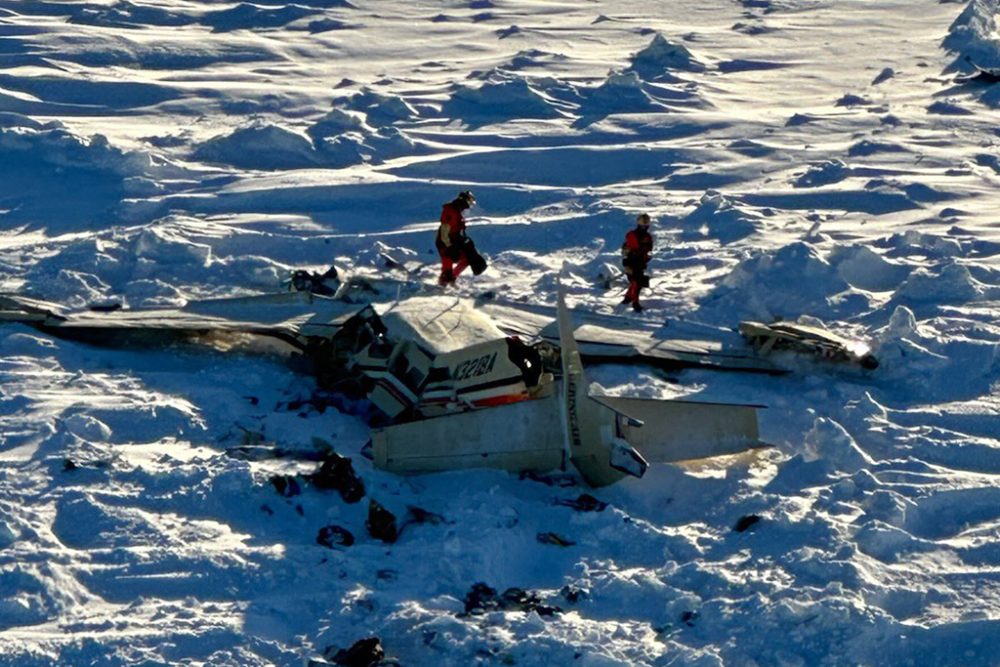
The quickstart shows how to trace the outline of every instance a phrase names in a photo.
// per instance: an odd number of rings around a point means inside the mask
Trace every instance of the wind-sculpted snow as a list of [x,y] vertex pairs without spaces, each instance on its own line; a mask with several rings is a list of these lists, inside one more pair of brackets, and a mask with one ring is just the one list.
[[448,102],[442,106],[442,111],[448,118],[460,118],[480,123],[496,122],[518,118],[556,118],[562,115],[557,108],[538,91],[524,77],[498,76],[477,87],[458,86],[452,94]]
[[[282,282],[297,259],[308,257],[319,264],[329,252],[329,246],[320,239],[314,242],[304,239],[287,247],[283,253],[266,258],[253,252],[273,237],[263,232],[246,238],[233,235],[228,228],[215,226],[202,220],[180,217],[168,217],[147,225],[115,228],[88,238],[76,238],[50,245],[47,256],[37,259],[22,277],[31,285],[45,284],[49,297],[74,307],[117,302],[130,306],[179,305],[192,296],[211,297],[235,284],[241,284],[247,289],[282,290]],[[213,277],[184,294],[175,285],[191,283],[208,271]]]
[[[797,242],[770,253],[757,253],[745,259],[720,281],[709,302],[712,308],[740,313],[736,318],[768,321],[778,318],[785,318],[794,313],[809,313],[822,317],[830,315],[840,306],[851,308],[850,304],[837,303],[837,297],[848,289],[848,285],[838,274],[837,270],[822,255],[815,246],[807,242]],[[789,281],[787,276],[796,276],[796,281]]]
[[[582,187],[601,186],[623,181],[660,178],[672,172],[677,155],[673,149],[656,149],[637,151],[627,148],[596,148],[559,148],[485,151],[463,154],[438,160],[429,159],[392,170],[398,175],[410,178],[430,178],[433,173],[439,177],[457,181],[468,179],[485,180],[490,178],[501,183],[513,183],[518,178],[524,178],[527,183],[542,186]],[[572,171],[565,168],[567,163],[575,164]]]
[[912,269],[905,264],[894,262],[864,245],[836,246],[830,253],[829,261],[837,270],[840,277],[852,286],[863,290],[878,291],[893,290],[901,285]]
[[[0,288],[74,308],[176,306],[195,299],[284,291],[293,269],[384,276],[386,254],[408,263],[413,290],[436,289],[435,235],[442,204],[469,188],[478,198],[468,230],[491,264],[481,277],[462,275],[454,293],[552,305],[561,284],[573,307],[620,318],[622,326],[743,345],[733,330],[742,319],[797,321],[869,343],[880,364],[874,372],[785,352],[772,357],[789,373],[773,377],[602,365],[587,369],[597,391],[761,404],[762,450],[721,460],[651,467],[644,478],[592,490],[569,472],[531,478],[483,469],[404,478],[379,471],[363,454],[373,408],[357,398],[326,393],[285,354],[244,339],[92,346],[16,324],[0,325],[0,665],[301,665],[375,635],[401,665],[739,665],[995,665],[1000,649],[997,596],[1000,367],[997,105],[997,2],[713,0],[679,8],[651,0],[576,3],[475,1],[0,0]],[[621,312],[620,243],[642,210],[651,214],[656,241],[642,315]],[[349,457],[367,492],[357,504],[307,481],[326,447]],[[392,545],[375,538],[366,524],[370,499],[408,522]]]
[[0,153],[4,158],[0,171],[3,175],[0,191],[7,224],[49,229],[55,231],[89,229],[99,217],[103,219],[123,199],[133,194],[159,193],[163,188],[156,181],[186,177],[190,172],[143,152],[122,150],[113,146],[104,135],[78,136],[56,120],[43,124],[18,114],[5,114],[0,129]]
[[[249,169],[277,170],[309,168],[318,166],[339,168],[362,163],[380,164],[397,157],[425,152],[418,144],[391,124],[397,121],[417,115],[401,98],[383,98],[363,92],[338,106],[305,130],[308,137],[274,124],[256,122],[227,134],[214,137],[198,145],[192,156],[197,160]],[[363,111],[366,121],[343,110],[344,108]]]
[[3,2],[0,6],[15,12],[68,18],[73,23],[106,27],[139,30],[147,26],[166,27],[183,27],[196,24],[206,26],[219,33],[243,29],[264,29],[280,27],[301,19],[321,14],[325,8],[353,8],[352,4],[338,0],[306,0],[284,4],[270,4],[238,3],[226,7],[226,3],[177,3],[177,8],[149,5],[122,0],[109,5],[90,2],[35,3]]
[[681,224],[685,228],[684,235],[689,238],[706,237],[716,238],[723,244],[734,242],[751,235],[760,227],[755,217],[741,211],[738,206],[717,191],[708,191],[701,198],[696,208],[682,219]]
[[810,166],[807,171],[797,178],[794,184],[797,187],[816,187],[839,182],[850,176],[851,172],[850,168],[841,160],[833,160]]
[[970,0],[964,9],[951,25],[948,34],[943,43],[944,47],[958,55],[953,67],[963,71],[979,68],[988,70],[1000,67],[1000,42],[997,38],[996,29],[996,20],[1000,7],[995,0]]
[[710,104],[703,99],[692,86],[672,86],[643,81],[635,71],[626,70],[618,72],[614,71],[598,86],[577,91],[582,99],[576,111],[582,117],[577,121],[576,126],[585,126],[609,115],[619,113],[640,113],[657,112],[661,113],[689,108],[710,108]]
[[343,108],[363,113],[368,124],[377,127],[381,127],[402,121],[413,121],[419,118],[420,112],[399,96],[383,94],[369,88],[364,88],[357,93],[346,97],[334,100],[334,109]]
[[266,169],[270,170],[302,168],[316,166],[318,162],[313,146],[307,137],[273,125],[253,125],[248,127],[239,129],[227,135],[214,138],[199,146],[192,156],[197,160],[229,164],[236,167]]
[[650,43],[631,58],[630,70],[635,72],[645,80],[663,80],[676,83],[678,79],[670,74],[670,70],[678,70],[690,72],[701,72],[705,70],[705,66],[683,45],[669,41],[661,34],[656,34]]

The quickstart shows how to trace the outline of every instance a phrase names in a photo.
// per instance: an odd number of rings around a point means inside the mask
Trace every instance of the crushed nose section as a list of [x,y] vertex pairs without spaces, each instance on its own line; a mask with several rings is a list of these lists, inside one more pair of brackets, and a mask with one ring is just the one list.
[[372,454],[376,467],[399,473],[420,473],[471,468],[491,467],[514,471],[546,472],[572,463],[587,484],[604,487],[628,476],[643,477],[651,462],[672,462],[740,452],[759,445],[755,406],[591,396],[569,320],[569,312],[560,293],[559,305],[562,381],[554,384],[550,373],[542,373],[539,353],[516,339],[503,339],[475,344],[436,357],[419,407],[426,412],[434,391],[473,398],[478,390],[488,392],[490,402],[509,395],[513,386],[538,381],[538,390],[510,404],[465,401],[465,408],[444,406],[439,416],[390,425],[372,431]]
[[368,345],[353,356],[352,369],[362,373],[371,380],[371,390],[368,395],[369,400],[380,410],[391,418],[396,418],[415,407],[427,382],[433,360],[425,351],[411,341],[404,341],[394,344],[386,336],[378,336]]

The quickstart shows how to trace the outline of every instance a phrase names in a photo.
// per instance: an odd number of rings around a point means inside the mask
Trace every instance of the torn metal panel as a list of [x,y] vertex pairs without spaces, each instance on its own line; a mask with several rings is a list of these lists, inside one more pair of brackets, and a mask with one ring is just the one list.
[[385,333],[354,355],[350,366],[373,379],[376,386],[368,396],[376,406],[390,417],[436,416],[442,413],[525,400],[541,380],[542,362],[538,352],[502,332],[489,317],[473,308],[471,302],[449,297],[416,297],[392,304],[376,304]]
[[375,465],[401,474],[484,467],[543,472],[572,463],[588,485],[603,486],[617,482],[627,475],[642,477],[650,462],[671,462],[737,453],[760,445],[756,409],[760,406],[589,396],[585,370],[562,292],[560,292],[557,319],[563,378],[554,385],[548,384],[540,397],[506,405],[391,426],[372,431]]

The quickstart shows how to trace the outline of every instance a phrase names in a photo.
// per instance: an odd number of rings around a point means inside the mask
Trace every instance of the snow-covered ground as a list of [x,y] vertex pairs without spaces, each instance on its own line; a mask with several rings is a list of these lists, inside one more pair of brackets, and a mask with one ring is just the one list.
[[[493,263],[485,275],[461,278],[461,295],[490,290],[527,302],[554,303],[557,272],[567,263],[570,302],[578,309],[612,313],[623,288],[604,291],[591,280],[601,263],[617,261],[621,239],[640,210],[653,214],[657,246],[644,318],[711,331],[747,319],[808,318],[871,341],[883,365],[872,374],[793,360],[794,373],[780,377],[596,367],[589,374],[607,392],[761,403],[764,452],[691,466],[655,465],[645,477],[599,490],[487,471],[400,478],[377,470],[359,453],[368,431],[360,417],[311,405],[314,381],[267,354],[199,347],[108,350],[52,338],[22,325],[0,325],[0,665],[299,665],[373,635],[401,665],[1000,665],[1000,225],[1000,95],[996,0],[818,0],[590,1],[264,0],[0,0],[0,289],[75,306],[114,302],[134,307],[280,290],[292,267],[376,274],[377,248],[429,262],[441,203],[470,188],[480,201],[469,231]],[[281,448],[310,451],[317,437],[352,459],[368,493],[358,504],[303,483],[298,495],[279,495],[272,476],[312,472],[316,463],[291,459],[248,461],[225,455],[250,432]],[[464,599],[479,581],[498,590],[519,587],[560,611],[507,609],[467,615]],[[415,507],[431,512],[387,545],[364,527],[370,497],[403,519]],[[354,544],[322,546],[316,536],[330,524],[348,530]],[[559,503],[590,492],[609,506],[587,513]],[[549,532],[574,543],[564,547],[537,539]]]

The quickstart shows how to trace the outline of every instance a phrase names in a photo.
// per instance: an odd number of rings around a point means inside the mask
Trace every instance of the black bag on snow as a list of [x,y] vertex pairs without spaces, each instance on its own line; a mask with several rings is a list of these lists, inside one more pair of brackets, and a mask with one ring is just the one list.
[[476,249],[474,242],[470,239],[466,239],[466,244],[464,248],[469,265],[474,275],[481,275],[488,267],[487,260],[480,255]]

